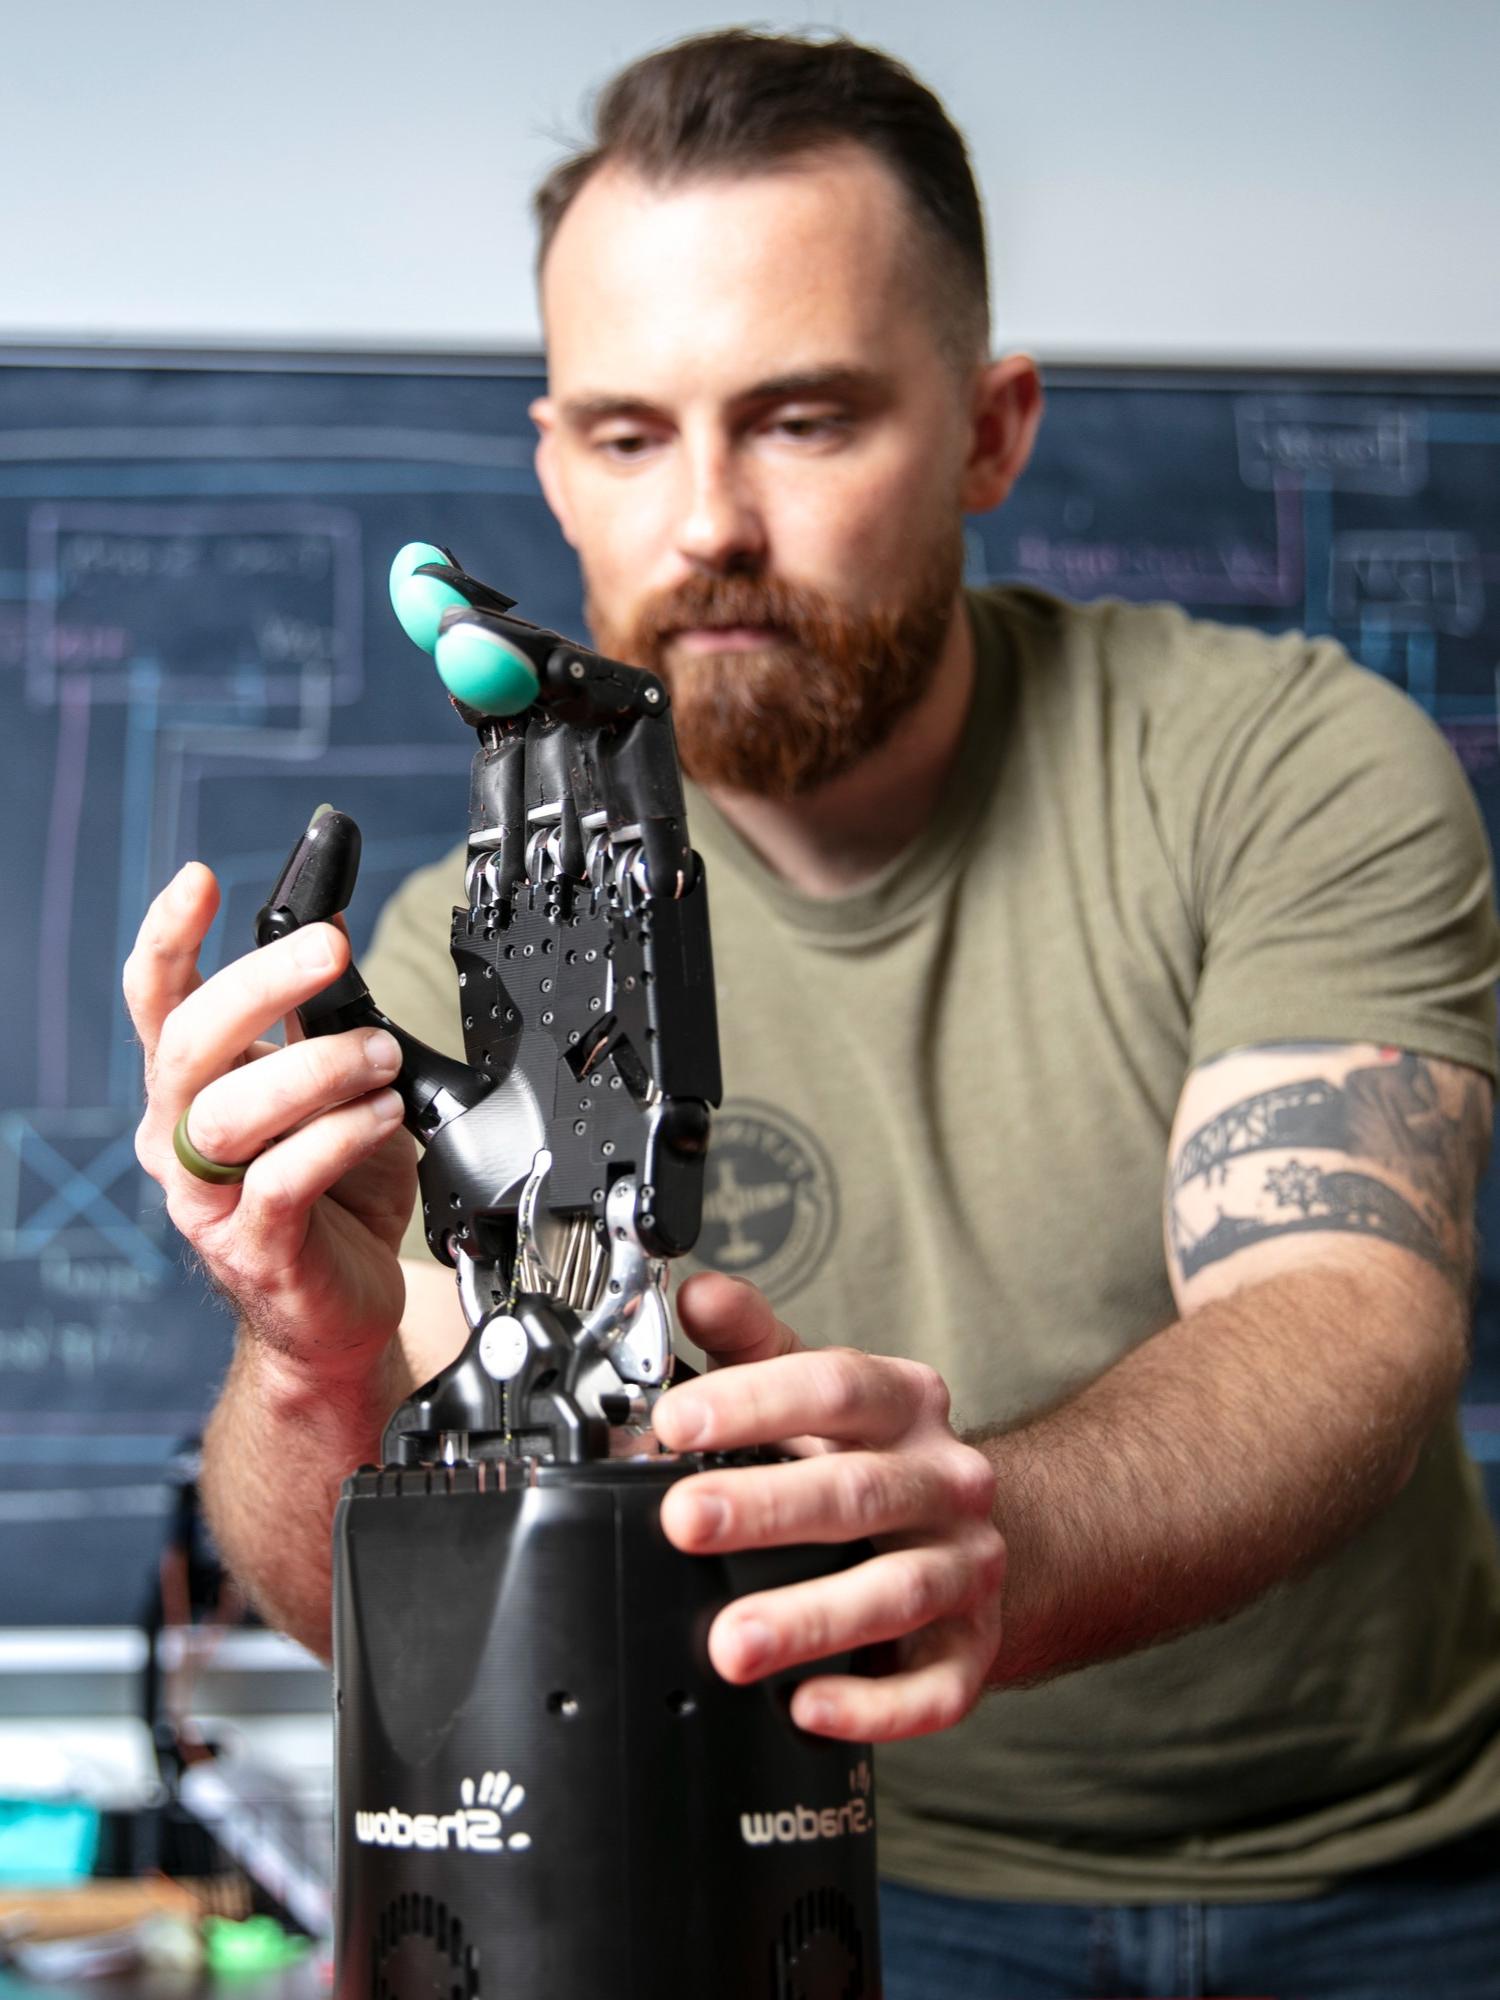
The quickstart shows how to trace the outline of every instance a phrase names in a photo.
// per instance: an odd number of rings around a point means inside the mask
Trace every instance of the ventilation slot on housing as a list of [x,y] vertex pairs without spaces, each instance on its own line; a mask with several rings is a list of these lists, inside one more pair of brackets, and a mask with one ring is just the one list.
[[375,1930],[372,1955],[371,2000],[480,2000],[479,1949],[466,1943],[463,1923],[443,1902],[429,1895],[410,1893],[393,1898],[381,1914]]
[[841,1891],[827,1885],[800,1896],[783,1919],[780,1938],[771,1947],[769,2000],[867,2000],[865,1945],[853,1905]]

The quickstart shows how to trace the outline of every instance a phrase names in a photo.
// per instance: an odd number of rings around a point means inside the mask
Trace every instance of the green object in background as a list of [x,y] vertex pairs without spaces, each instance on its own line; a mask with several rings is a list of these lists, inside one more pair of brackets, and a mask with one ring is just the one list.
[[287,1931],[270,1916],[260,1915],[240,1921],[211,1917],[204,1920],[203,1931],[206,1964],[210,1972],[221,1976],[250,1975],[277,1970],[300,1961],[311,1947],[308,1938]]
[[438,563],[448,567],[450,559],[443,550],[428,542],[412,542],[403,546],[392,561],[389,580],[391,600],[398,619],[408,636],[423,650],[432,653],[437,642],[439,625],[445,610],[466,605],[467,601],[454,587],[437,578],[414,574],[420,564]]
[[29,1887],[71,1883],[87,1877],[93,1869],[99,1842],[101,1817],[96,1809],[74,1801],[0,1800],[0,1883]]
[[539,684],[536,671],[520,651],[481,625],[459,621],[442,634],[436,643],[435,660],[440,677],[452,695],[483,715],[504,716],[519,714],[535,699]]

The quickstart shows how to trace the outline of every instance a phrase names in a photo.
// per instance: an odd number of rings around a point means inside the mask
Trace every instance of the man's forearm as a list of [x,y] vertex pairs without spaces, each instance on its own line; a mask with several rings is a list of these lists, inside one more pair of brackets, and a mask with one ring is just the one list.
[[1002,1641],[989,1675],[991,1685],[1015,1685],[1130,1651],[1232,1614],[1276,1583],[1324,1557],[1401,1489],[1432,1422],[1457,1391],[1465,1359],[1465,1315],[1442,1280],[1417,1268],[1394,1289],[1333,1268],[1280,1276],[1203,1307],[1154,1336],[1063,1405],[1010,1431],[970,1436],[989,1456],[998,1476],[997,1518],[1009,1551]]
[[202,1492],[208,1520],[228,1569],[266,1619],[326,1658],[331,1644],[331,1522],[343,1479],[356,1465],[378,1460],[381,1428],[403,1393],[400,1352],[395,1340],[371,1373],[335,1384],[313,1378],[242,1327],[228,1379],[205,1434]]

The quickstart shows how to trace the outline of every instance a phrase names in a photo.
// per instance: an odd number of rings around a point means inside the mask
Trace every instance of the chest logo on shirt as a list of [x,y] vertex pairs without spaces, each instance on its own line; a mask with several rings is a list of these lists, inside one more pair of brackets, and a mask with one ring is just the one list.
[[708,1157],[701,1232],[694,1253],[695,1263],[753,1281],[777,1304],[803,1287],[822,1265],[837,1231],[838,1207],[835,1177],[828,1155],[812,1132],[783,1110],[757,1101],[732,1099],[714,1116]]

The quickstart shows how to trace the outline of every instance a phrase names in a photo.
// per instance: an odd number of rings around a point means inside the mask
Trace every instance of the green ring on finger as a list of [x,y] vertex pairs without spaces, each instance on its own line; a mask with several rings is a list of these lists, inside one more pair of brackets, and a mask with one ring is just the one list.
[[173,1129],[172,1140],[173,1151],[180,1165],[193,1176],[206,1183],[217,1185],[237,1184],[245,1178],[249,1163],[229,1164],[213,1161],[198,1151],[188,1136],[187,1125],[192,1106],[191,1100],[179,1117]]

